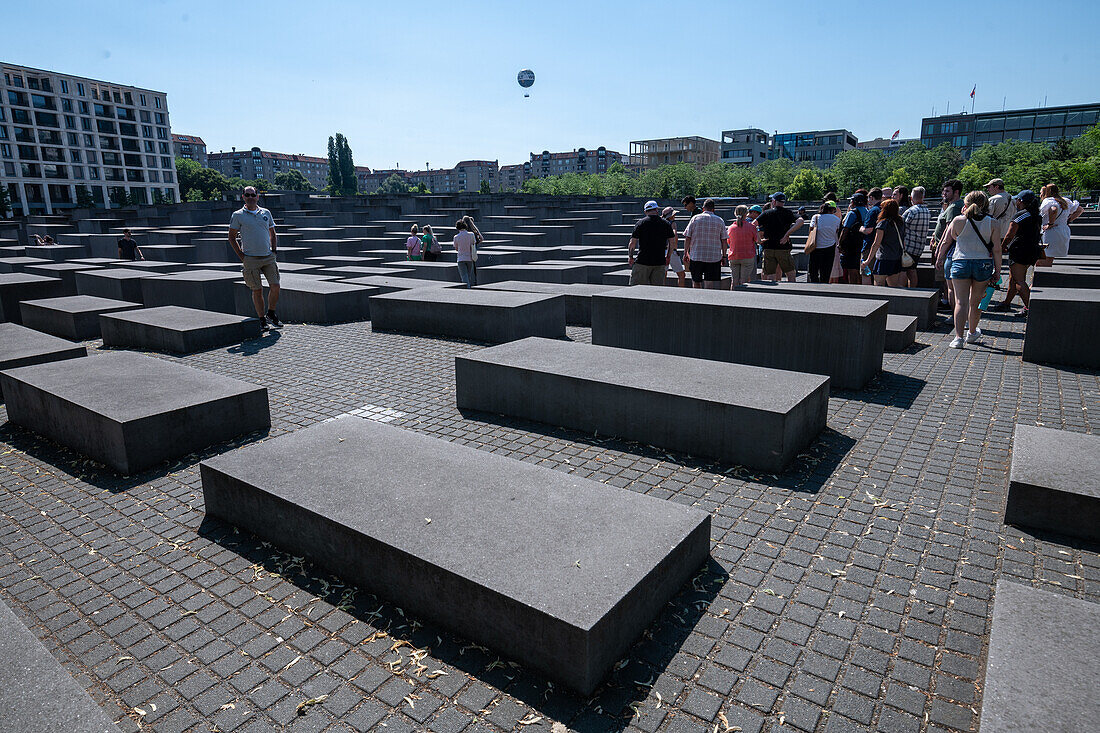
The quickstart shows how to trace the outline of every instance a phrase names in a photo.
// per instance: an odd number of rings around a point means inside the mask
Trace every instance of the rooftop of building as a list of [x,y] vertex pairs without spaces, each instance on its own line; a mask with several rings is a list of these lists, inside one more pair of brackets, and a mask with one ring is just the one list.
[[196,136],[172,133],[171,137],[173,142],[196,144],[205,146],[205,143],[201,137]]
[[23,66],[8,62],[0,62],[0,70],[7,71],[32,72],[45,75],[52,75],[91,82],[103,85],[129,89],[137,91],[167,96],[166,92],[113,81],[109,81],[86,76],[57,71],[41,69],[33,67]]

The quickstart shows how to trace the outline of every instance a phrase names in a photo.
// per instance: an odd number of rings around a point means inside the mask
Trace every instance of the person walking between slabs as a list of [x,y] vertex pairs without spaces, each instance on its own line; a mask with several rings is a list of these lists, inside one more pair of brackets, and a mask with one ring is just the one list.
[[[647,285],[662,286],[666,284],[666,272],[672,257],[676,250],[677,236],[671,224],[661,216],[661,210],[656,201],[651,200],[646,202],[643,208],[645,216],[636,222],[628,244],[628,263],[631,267],[629,285]],[[636,261],[634,255],[635,247],[639,249]]]
[[[254,187],[248,186],[243,191],[244,206],[232,214],[228,234],[229,243],[242,263],[242,272],[245,283],[251,291],[254,306],[263,328],[283,326],[275,311],[280,291],[280,278],[276,258],[277,242],[274,218],[268,209],[258,206],[258,193]],[[266,312],[262,287],[261,274],[267,281],[269,291]]]
[[684,232],[685,243],[683,260],[691,274],[694,288],[720,288],[722,276],[722,260],[725,255],[727,240],[727,232],[724,220],[714,213],[715,202],[709,198],[704,201],[703,212],[692,217]]

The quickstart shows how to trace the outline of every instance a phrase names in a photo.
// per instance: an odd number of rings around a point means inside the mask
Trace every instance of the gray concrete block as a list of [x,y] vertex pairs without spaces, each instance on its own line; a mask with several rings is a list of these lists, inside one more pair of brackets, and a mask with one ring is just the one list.
[[1100,436],[1024,425],[1016,425],[1012,446],[1012,457],[1005,514],[1005,523],[1079,537],[1092,542],[1100,541]]
[[560,296],[460,288],[417,288],[374,296],[371,300],[372,329],[377,330],[407,331],[497,343],[511,341],[532,336],[559,338],[565,335],[565,299]]
[[463,287],[447,281],[437,280],[427,280],[410,277],[403,275],[367,275],[360,277],[347,278],[339,281],[350,284],[377,288],[380,294],[423,288],[444,288]]
[[47,334],[31,328],[11,323],[0,323],[0,370],[88,356],[86,348],[82,345]]
[[985,674],[979,730],[983,733],[1077,733],[1100,730],[1100,667],[1095,663],[1100,650],[1100,604],[1030,587],[1002,579],[997,582]]
[[409,274],[415,274],[408,270],[398,267],[375,267],[353,266],[327,268],[324,273],[343,279],[351,279],[370,276],[394,277]]
[[76,273],[76,284],[78,294],[139,303],[143,303],[142,280],[158,277],[155,273],[144,272],[127,268],[111,268],[109,269],[81,271]]
[[20,307],[20,301],[57,297],[64,295],[64,288],[61,279],[23,273],[2,273],[0,277],[0,322],[5,321],[21,324],[22,318]]
[[111,719],[32,633],[4,603],[0,602],[0,671],[0,712],[5,730],[21,733],[119,733]]
[[568,284],[510,281],[488,284],[479,284],[476,289],[487,290],[498,290],[547,294],[564,296],[566,304],[566,322],[569,324],[591,326],[591,299],[594,294],[613,291],[615,286],[580,284]]
[[326,422],[205,461],[200,468],[207,513],[259,535],[289,553],[305,557],[348,582],[403,608],[407,614],[432,621],[585,694],[590,693],[669,600],[708,558],[710,517],[705,512],[359,418],[349,417]]
[[522,417],[549,424],[608,435],[771,472],[781,470],[826,427],[829,378],[824,376],[557,340],[531,338],[456,356],[456,400],[459,407]]
[[161,306],[100,315],[100,327],[104,346],[140,349],[176,353],[190,353],[239,343],[246,339],[258,337],[262,330],[259,318],[234,315],[177,306]]
[[60,262],[77,258],[86,257],[88,253],[85,247],[78,245],[59,245],[38,246],[34,248],[34,252],[35,256],[56,262]]
[[1057,265],[1050,267],[1035,267],[1033,286],[1037,288],[1070,288],[1093,289],[1100,288],[1100,270],[1093,268]]
[[236,313],[234,291],[234,283],[241,279],[241,273],[212,270],[195,270],[168,274],[142,282],[142,302],[149,307],[172,305],[231,314]]
[[62,297],[21,302],[21,309],[24,325],[49,334],[74,341],[80,341],[101,338],[99,314],[138,309],[143,306],[139,303],[133,303],[84,295]]
[[[369,297],[379,293],[379,289],[350,284],[341,281],[284,279],[276,309],[283,322],[328,324],[370,320]],[[243,315],[254,315],[255,311],[250,289],[242,282],[238,282],[234,291],[237,313]]]
[[898,353],[903,351],[915,342],[918,320],[917,316],[909,316],[888,314],[887,318],[884,351],[894,353]]
[[25,268],[24,273],[54,278],[61,280],[63,295],[77,295],[75,277],[77,272],[88,270],[99,269],[99,266],[66,262],[59,262],[42,265],[32,265]]
[[271,426],[266,388],[162,359],[130,353],[120,352],[0,371],[9,421],[102,463],[123,474],[132,474],[244,434]]
[[795,295],[810,295],[822,297],[838,297],[882,300],[888,302],[888,313],[892,315],[917,316],[917,327],[922,330],[927,330],[934,324],[938,302],[938,290],[919,288],[897,288],[869,285],[800,283],[755,281],[741,287],[747,292],[765,292]]
[[535,265],[570,265],[584,268],[587,277],[583,282],[596,285],[601,285],[605,274],[623,269],[623,261],[595,260],[586,260],[581,258],[574,260],[541,260],[531,263]]
[[391,263],[395,268],[409,271],[412,278],[421,279],[436,280],[458,284],[461,280],[456,263],[416,261],[401,261]]
[[592,342],[596,344],[827,375],[831,378],[831,389],[859,389],[881,370],[888,307],[884,301],[806,296],[798,298],[768,293],[762,294],[703,289],[638,286],[592,296]]
[[1100,369],[1100,339],[1094,337],[1100,327],[1100,289],[1036,288],[1032,290],[1022,355],[1023,361]]
[[130,270],[142,272],[150,274],[161,274],[184,271],[189,267],[187,263],[149,260],[140,260],[136,261],[119,261],[110,267],[122,267]]
[[33,265],[42,265],[49,264],[54,261],[43,257],[26,256],[0,257],[0,273],[16,273],[23,272],[26,267]]
[[509,281],[522,281],[556,283],[588,283],[587,269],[579,264],[538,264],[518,265],[501,265],[481,266],[477,267],[477,279],[479,283],[489,283]]

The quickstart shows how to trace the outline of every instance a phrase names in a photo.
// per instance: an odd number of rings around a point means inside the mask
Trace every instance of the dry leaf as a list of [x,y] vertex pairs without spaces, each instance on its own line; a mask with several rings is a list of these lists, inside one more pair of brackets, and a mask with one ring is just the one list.
[[296,713],[300,716],[305,714],[309,708],[322,702],[327,699],[328,695],[326,694],[319,697],[306,700],[298,704],[296,708]]
[[542,720],[542,716],[536,716],[532,714],[517,722],[519,725],[524,726],[531,725],[537,723]]

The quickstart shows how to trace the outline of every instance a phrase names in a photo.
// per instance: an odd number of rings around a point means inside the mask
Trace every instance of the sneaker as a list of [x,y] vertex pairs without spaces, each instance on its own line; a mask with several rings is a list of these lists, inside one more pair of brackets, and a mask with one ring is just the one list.
[[1010,301],[1003,301],[996,305],[989,308],[988,310],[994,312],[1010,312],[1012,307]]
[[1030,310],[1025,306],[1023,309],[1015,314],[1017,317],[1026,319]]
[[268,310],[266,317],[266,320],[273,326],[277,328],[281,328],[283,324],[281,322],[278,318],[274,310]]
[[270,326],[265,316],[260,316],[259,319],[262,331],[269,330]]
[[956,336],[950,343],[950,347],[956,349],[962,349],[964,346],[964,338]]
[[972,332],[968,332],[965,339],[966,343],[973,344],[981,344],[983,335],[981,329],[977,328]]

